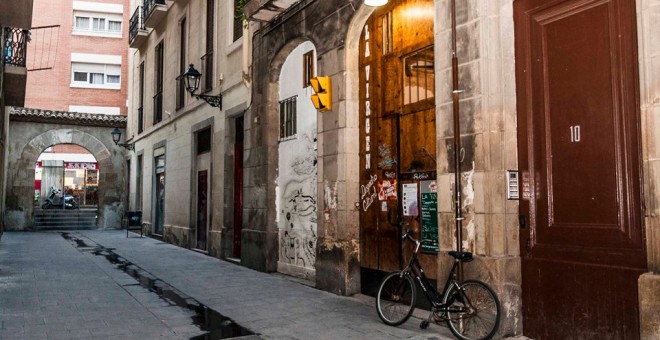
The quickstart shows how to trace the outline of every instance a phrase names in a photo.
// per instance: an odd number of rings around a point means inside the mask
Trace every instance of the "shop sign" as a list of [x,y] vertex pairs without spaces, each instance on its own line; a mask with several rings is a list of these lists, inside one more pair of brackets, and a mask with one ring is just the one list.
[[65,168],[68,169],[77,169],[94,170],[98,170],[98,165],[97,163],[85,162],[65,162]]

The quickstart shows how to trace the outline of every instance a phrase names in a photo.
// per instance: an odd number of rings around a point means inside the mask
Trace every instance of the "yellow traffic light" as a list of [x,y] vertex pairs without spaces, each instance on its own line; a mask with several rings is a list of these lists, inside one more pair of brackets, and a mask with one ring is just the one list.
[[314,106],[317,110],[321,112],[328,111],[332,109],[331,82],[330,76],[325,76],[323,77],[315,77],[310,79],[311,85],[315,93],[311,97]]

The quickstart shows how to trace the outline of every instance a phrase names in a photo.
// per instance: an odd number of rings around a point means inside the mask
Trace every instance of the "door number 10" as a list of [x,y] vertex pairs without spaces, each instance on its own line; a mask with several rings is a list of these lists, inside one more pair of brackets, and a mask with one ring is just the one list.
[[570,126],[571,142],[574,143],[580,142],[581,140],[580,125],[576,125],[574,126]]

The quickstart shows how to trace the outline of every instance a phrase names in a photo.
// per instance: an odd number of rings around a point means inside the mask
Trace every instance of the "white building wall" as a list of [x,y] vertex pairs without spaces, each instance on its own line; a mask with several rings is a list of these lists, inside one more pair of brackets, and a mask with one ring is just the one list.
[[311,86],[303,87],[303,54],[316,49],[311,42],[304,42],[293,50],[284,63],[280,76],[280,88],[279,99],[283,100],[297,95],[297,126],[295,135],[281,140],[279,144],[278,177],[276,204],[279,234],[279,252],[278,271],[306,278],[313,280],[316,257],[317,222],[317,112],[310,99],[313,92]]

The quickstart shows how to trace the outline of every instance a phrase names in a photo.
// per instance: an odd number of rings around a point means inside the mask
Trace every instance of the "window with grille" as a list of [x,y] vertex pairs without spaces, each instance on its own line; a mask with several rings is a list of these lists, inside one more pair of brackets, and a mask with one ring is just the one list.
[[434,104],[435,88],[434,57],[434,53],[433,44],[412,54],[405,57],[403,62],[404,70],[403,97],[403,102],[404,106],[412,104],[421,103],[425,102],[429,104]]
[[297,114],[296,110],[297,96],[295,96],[286,99],[280,102],[280,139],[285,139],[294,136],[296,133],[296,126]]

